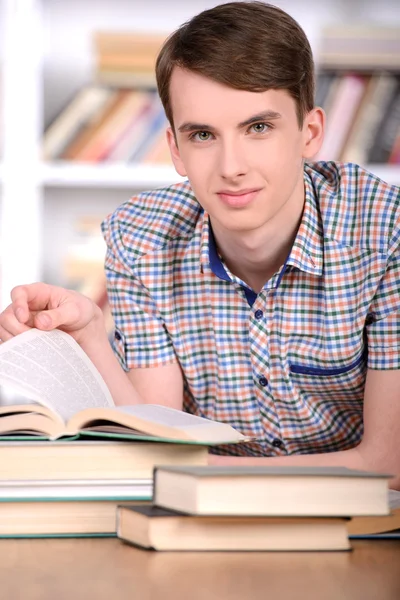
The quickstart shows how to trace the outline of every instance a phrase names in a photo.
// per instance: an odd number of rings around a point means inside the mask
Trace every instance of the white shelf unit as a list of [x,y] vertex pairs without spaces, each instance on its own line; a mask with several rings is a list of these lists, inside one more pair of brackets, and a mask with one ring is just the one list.
[[73,164],[66,162],[59,162],[55,164],[43,163],[40,167],[40,176],[43,186],[64,187],[99,187],[132,189],[160,187],[173,182],[183,180],[171,166],[135,165],[106,163],[100,164]]
[[[107,215],[121,202],[140,190],[166,185],[180,179],[172,168],[135,165],[99,165],[47,164],[40,161],[40,139],[44,125],[50,122],[79,88],[93,77],[92,31],[103,29],[169,32],[201,10],[215,6],[219,2],[203,0],[169,0],[148,0],[144,3],[132,0],[0,0],[0,20],[2,76],[1,94],[3,158],[0,168],[1,209],[0,224],[1,267],[0,274],[0,310],[8,304],[10,290],[15,284],[45,279],[60,284],[60,267],[63,256],[71,242],[73,215],[88,213]],[[317,59],[320,34],[325,25],[344,23],[400,24],[400,6],[397,0],[323,0],[274,0],[276,4],[294,16],[306,31]],[[383,165],[366,165],[370,170],[390,183],[400,183],[400,168]]]
[[[42,164],[40,171],[40,179],[44,186],[61,187],[87,187],[128,188],[133,189],[154,187],[155,188],[174,182],[185,180],[179,176],[172,167],[166,166],[136,165],[118,165],[108,164],[100,165],[68,164],[62,163],[60,164]],[[365,167],[379,177],[390,184],[399,185],[400,181],[400,168],[396,165],[370,164]]]

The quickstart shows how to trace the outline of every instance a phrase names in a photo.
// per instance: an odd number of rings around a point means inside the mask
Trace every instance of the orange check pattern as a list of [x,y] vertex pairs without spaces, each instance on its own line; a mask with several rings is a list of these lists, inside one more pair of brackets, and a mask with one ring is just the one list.
[[304,165],[305,207],[295,242],[285,263],[257,295],[227,269],[218,256],[208,216],[198,204],[188,182],[140,194],[124,204],[103,222],[103,231],[107,244],[106,269],[109,297],[116,326],[114,349],[124,369],[154,367],[179,360],[185,380],[184,409],[189,412],[229,423],[244,434],[258,438],[256,442],[218,449],[222,453],[262,456],[335,451],[352,447],[361,440],[363,429],[363,395],[367,369],[400,369],[400,233],[399,188],[387,184],[354,164],[321,162]]

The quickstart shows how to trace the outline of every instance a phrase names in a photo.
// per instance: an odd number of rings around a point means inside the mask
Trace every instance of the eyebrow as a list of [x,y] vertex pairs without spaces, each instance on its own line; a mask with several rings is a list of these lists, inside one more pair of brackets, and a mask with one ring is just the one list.
[[[267,110],[252,116],[238,124],[239,129],[261,121],[269,120],[276,120],[281,118],[281,114],[277,112],[271,110]],[[212,132],[216,129],[210,125],[205,123],[186,122],[178,127],[178,131],[182,133],[186,133],[196,131],[208,131]]]

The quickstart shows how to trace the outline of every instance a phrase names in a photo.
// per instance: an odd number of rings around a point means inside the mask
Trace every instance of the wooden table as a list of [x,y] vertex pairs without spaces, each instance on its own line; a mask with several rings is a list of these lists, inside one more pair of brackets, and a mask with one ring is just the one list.
[[0,595],[2,600],[146,600],[293,600],[400,600],[400,541],[353,541],[353,551],[329,553],[162,553],[141,551],[116,539],[0,539]]

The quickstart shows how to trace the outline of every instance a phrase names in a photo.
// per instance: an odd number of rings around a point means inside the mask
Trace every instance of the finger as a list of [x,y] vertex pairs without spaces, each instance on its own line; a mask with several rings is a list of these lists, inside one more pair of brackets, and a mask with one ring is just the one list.
[[19,322],[24,323],[30,318],[30,312],[45,309],[49,302],[52,295],[57,296],[59,292],[58,288],[44,283],[32,283],[34,284],[23,285],[15,287],[11,292],[12,303],[14,312]]
[[18,321],[15,316],[13,311],[6,309],[0,316],[0,340],[7,341],[25,331],[29,330],[33,324],[33,319],[31,325],[27,324],[23,324]]
[[79,317],[79,311],[75,303],[71,302],[67,302],[56,308],[50,309],[36,313],[33,320],[34,326],[42,330],[51,330],[57,328],[68,328],[78,321]]

